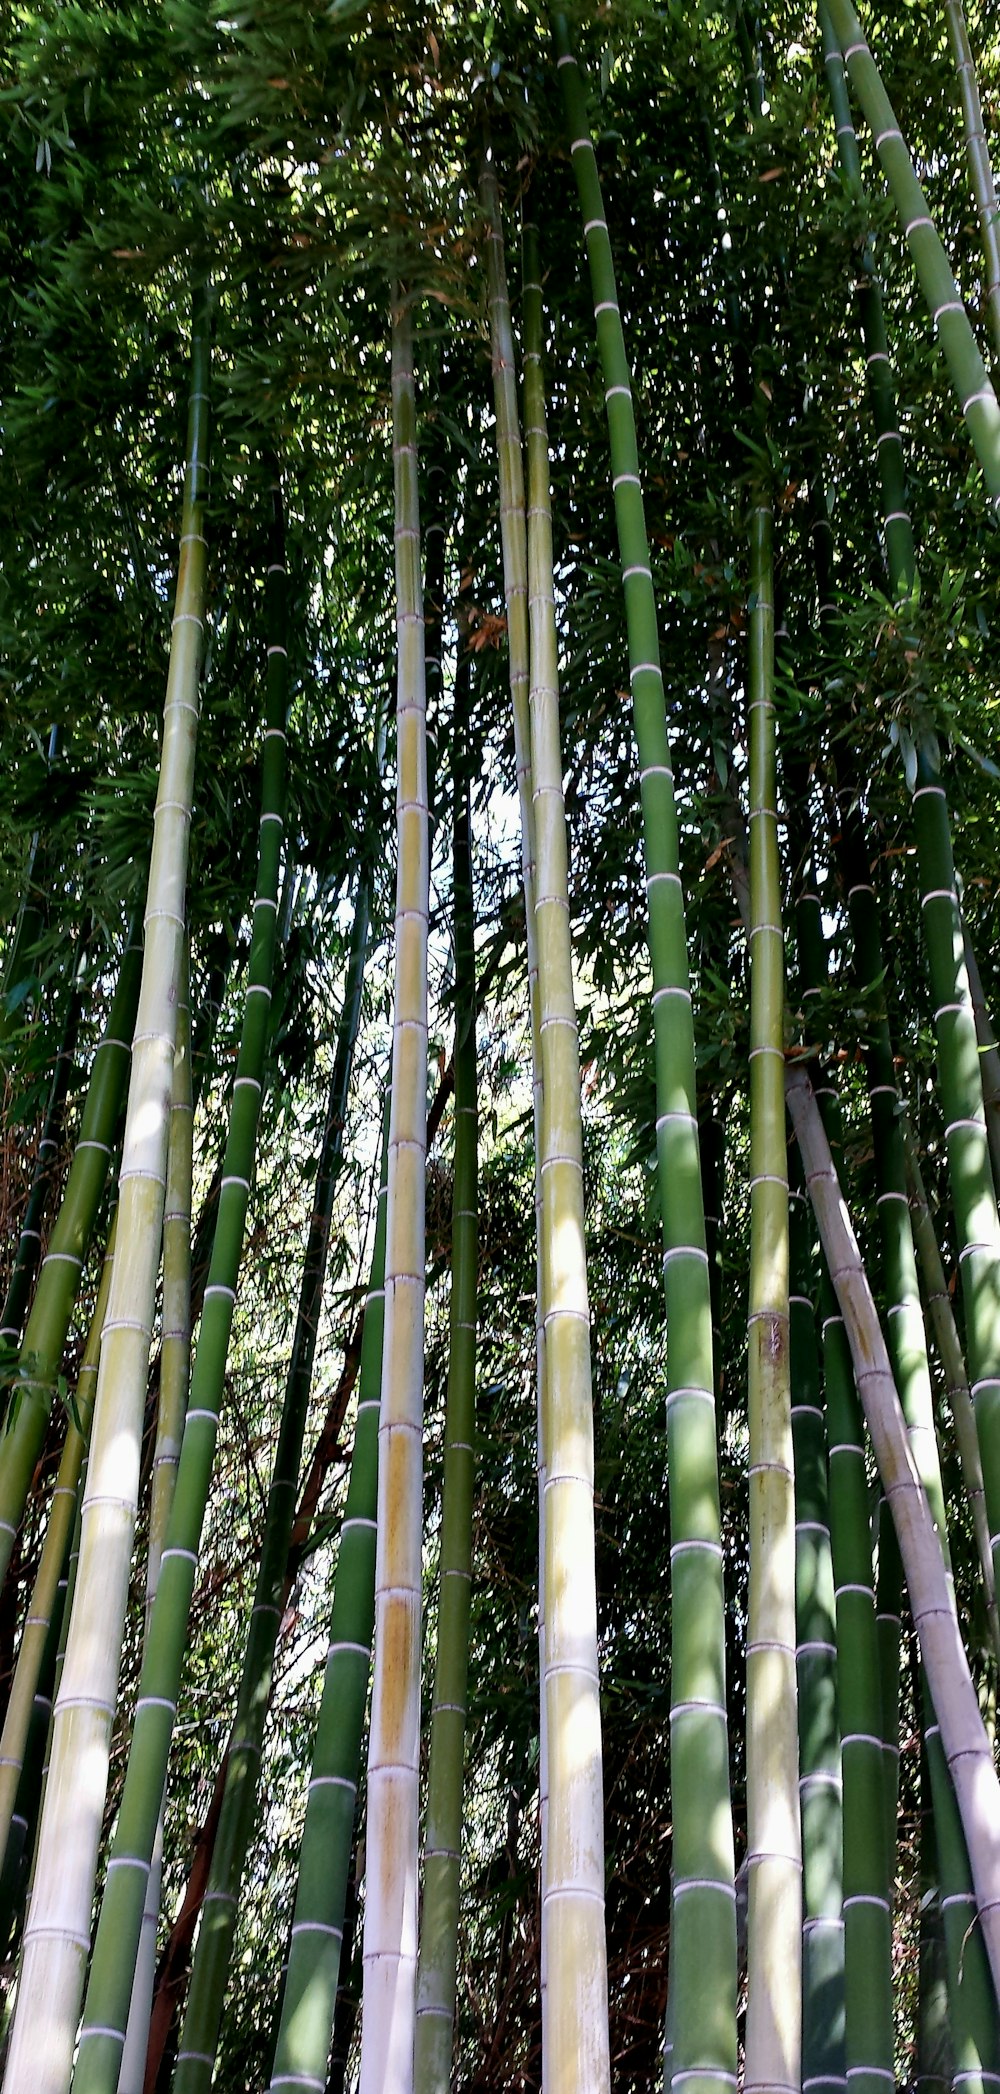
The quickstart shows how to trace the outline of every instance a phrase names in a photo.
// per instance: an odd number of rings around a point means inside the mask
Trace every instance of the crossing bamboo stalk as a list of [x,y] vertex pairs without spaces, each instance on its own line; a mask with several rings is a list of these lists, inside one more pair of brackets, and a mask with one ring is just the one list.
[[395,292],[392,320],[392,373],[397,659],[397,866],[391,1122],[389,1139],[384,1345],[380,1417],[373,1688],[367,1771],[366,1880],[360,2094],[406,2094],[412,2083],[416,1978],[420,1703],[420,1618],[422,1563],[422,1421],[425,1267],[425,1196],[429,873],[423,594],[421,579],[412,310],[405,290]]
[[671,2070],[674,2079],[696,2072],[706,2094],[724,2094],[736,2077],[736,1914],[725,1673],[725,1634],[710,1292],[698,1136],[694,1040],[677,818],[629,368],[601,186],[588,123],[584,86],[564,16],[554,15],[553,30],[567,127],[584,228],[606,402],[616,521],[622,568],[641,803],[655,1038],[658,1170],[664,1242],[664,1281],[670,1342],[667,1351],[667,1463],[670,1494],[672,1587],[671,1622],[672,1967],[674,1976]]
[[181,541],[144,930],[144,951],[120,1176],[118,1237],[98,1373],[75,1596],[53,1725],[52,1749],[5,2081],[8,2094],[64,2094],[70,2079],[90,1938],[92,1901],[105,1798],[137,1502],[144,1402],[162,1232],[168,1123],[184,918],[204,614],[205,547],[203,520],[207,476],[209,335],[207,289],[199,285],[194,297],[190,389]]
[[964,11],[961,0],[944,0],[948,32],[957,75],[970,180],[979,224],[984,267],[983,282],[983,302],[992,339],[994,356],[1000,356],[1000,208],[985,127],[977,74]]
[[786,1071],[786,1097],[802,1154],[807,1185],[850,1344],[855,1374],[885,1492],[891,1504],[923,1663],[958,1804],[972,1868],[977,1907],[995,1990],[1000,1998],[1000,1788],[961,1637],[933,1518],[917,1471],[876,1312],[807,1071],[798,1063]]

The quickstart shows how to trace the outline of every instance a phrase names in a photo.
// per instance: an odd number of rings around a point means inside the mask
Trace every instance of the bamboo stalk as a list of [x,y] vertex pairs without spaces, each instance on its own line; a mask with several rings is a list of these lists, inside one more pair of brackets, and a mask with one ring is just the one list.
[[[268,1039],[284,815],[286,744],[284,728],[271,724],[263,730],[257,879],[246,996],[220,1187],[217,1217],[174,1492],[153,1607],[145,1639],[131,1746],[95,1938],[74,2080],[75,2094],[96,2094],[118,2075],[181,1677],[198,1552],[211,1477],[249,1199]],[[268,687],[284,677],[283,643],[272,643],[268,658]]]
[[145,945],[120,1178],[118,1239],[99,1367],[74,1605],[54,1719],[51,1757],[5,2082],[9,2094],[63,2094],[69,2083],[90,1938],[92,1899],[105,1798],[137,1500],[143,1412],[162,1229],[169,1106],[182,942],[204,611],[205,544],[202,529],[207,474],[209,341],[207,294],[199,288],[194,301],[191,384],[181,544],[145,921]]
[[107,1179],[116,1128],[130,1063],[130,1046],[138,1001],[142,968],[141,947],[129,936],[106,1030],[95,1055],[79,1134],[60,1209],[38,1280],[19,1355],[14,1394],[16,1406],[0,1442],[0,1580],[5,1575],[47,1427],[66,1336],[84,1260]]
[[310,2094],[326,2081],[342,1951],[345,1903],[352,1848],[358,1773],[369,1678],[374,1606],[379,1413],[383,1347],[389,1105],[387,1094],[376,1234],[364,1317],[357,1420],[336,1575],[329,1645],[307,1800],[286,1974],[275,2045],[270,2088]]
[[963,948],[978,1042],[984,1107],[995,1191],[1000,1202],[1000,1054],[988,1011],[981,977],[969,934],[963,918]]
[[966,1658],[930,1509],[920,1482],[876,1313],[807,1072],[799,1063],[786,1072],[786,1097],[801,1150],[811,1199],[851,1347],[857,1381],[886,1495],[891,1503],[921,1654],[941,1733],[943,1749],[957,1797],[973,1873],[978,1910],[995,1989],[1000,1998],[1000,1788]]
[[801,2080],[802,1897],[796,1714],[795,1518],[788,1338],[788,1202],[784,1118],[784,982],[776,796],[772,512],[766,496],[756,496],[751,517],[751,595],[748,693],[750,913],[750,1245],[748,1403],[750,1463],[750,1576],[747,1635],[747,1850],[749,1878],[746,2088],[796,2088]]
[[995,356],[1000,356],[1000,209],[984,121],[976,70],[961,0],[944,0],[948,31],[958,79],[970,180],[979,223],[984,267],[983,298]]
[[[340,1169],[352,1066],[360,1018],[369,922],[367,881],[362,880],[357,897],[337,1047],[316,1178],[285,1397],[266,1508],[250,1624],[227,1755],[225,1785],[173,2080],[173,2094],[197,2094],[211,2085],[231,1961],[241,1883],[254,1823],[265,1721],[271,1698],[274,1654],[285,1605],[284,1588],[327,1261],[334,1192]],[[274,696],[274,716],[285,718],[284,678]]]
[[851,0],[825,0],[854,91],[872,130],[875,147],[903,230],[932,323],[936,328],[955,391],[992,500],[1000,505],[1000,407],[978,348],[945,251],[931,219],[926,197]]
[[671,1771],[673,1842],[672,1950],[675,1994],[671,2057],[672,2079],[696,2071],[706,2094],[732,2088],[736,2074],[736,1915],[725,1674],[725,1630],[709,1280],[698,1137],[694,1039],[676,810],[629,368],[618,302],[613,258],[581,78],[564,16],[556,14],[552,26],[584,228],[606,400],[616,520],[622,567],[641,800],[655,1035],[658,1169],[664,1241],[664,1281],[670,1342],[667,1351],[667,1463],[670,1494],[672,1588]]
[[452,1278],[449,1362],[444,1431],[439,1607],[429,1748],[413,2082],[417,2094],[447,2094],[451,2086],[457,1967],[472,1557],[478,1256],[478,1122],[474,913],[468,771],[464,742],[468,722],[458,715],[463,693],[457,681],[454,735],[455,1142],[452,1219]]
[[425,1178],[429,873],[423,623],[411,308],[404,292],[397,290],[392,323],[392,371],[397,653],[397,836],[396,957],[385,1289],[385,1328],[380,1423],[373,1699],[369,1741],[362,2026],[360,2094],[405,2094],[412,2083],[417,1940],[418,1794],[420,1707],[422,1404],[425,1261]]
[[80,1017],[83,958],[81,954],[70,989],[62,1037],[53,1072],[30,1190],[20,1229],[14,1263],[0,1317],[0,1348],[5,1340],[15,1347],[20,1343],[25,1316],[41,1252],[41,1225],[58,1173],[58,1157],[65,1116],[65,1105]]

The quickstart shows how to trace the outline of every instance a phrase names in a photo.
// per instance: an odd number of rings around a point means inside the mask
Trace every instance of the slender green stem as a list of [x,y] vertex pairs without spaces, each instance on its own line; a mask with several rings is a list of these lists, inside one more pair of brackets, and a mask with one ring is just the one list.
[[581,77],[564,16],[554,16],[553,27],[568,131],[583,219],[606,400],[616,519],[622,567],[640,789],[653,990],[659,1180],[664,1239],[664,1279],[670,1340],[667,1356],[667,1436],[672,1568],[671,1782],[673,1837],[672,1949],[675,1991],[671,2068],[674,2078],[696,2070],[706,2094],[726,2094],[736,2072],[736,1923],[725,1674],[725,1631],[709,1281],[698,1141],[694,1040],[677,819],[629,369],[606,218]]
[[961,0],[945,0],[948,31],[958,79],[970,180],[979,223],[984,266],[983,295],[995,356],[1000,356],[1000,209],[986,132],[976,70]]

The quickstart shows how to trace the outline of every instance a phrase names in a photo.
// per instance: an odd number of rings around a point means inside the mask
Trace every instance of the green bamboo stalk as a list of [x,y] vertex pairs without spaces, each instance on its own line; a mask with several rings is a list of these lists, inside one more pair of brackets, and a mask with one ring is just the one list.
[[541,1306],[545,1368],[542,1414],[542,1468],[544,1475],[544,1692],[548,1790],[547,1836],[542,1879],[543,1995],[543,2074],[547,2087],[597,2089],[610,2084],[604,1901],[603,1804],[593,1497],[593,1422],[584,1214],[580,1083],[568,893],[568,850],[563,793],[547,427],[542,362],[543,318],[536,241],[526,228],[523,314],[525,427],[528,469],[528,571],[531,662],[531,766],[537,870],[535,905],[539,981],[542,1093],[540,1168],[542,1200]]
[[82,957],[72,980],[60,1047],[56,1058],[30,1190],[20,1230],[13,1268],[0,1316],[0,1345],[18,1346],[41,1252],[41,1223],[57,1177],[58,1154],[64,1124],[66,1099],[80,1017]]
[[[79,1482],[92,1416],[102,1333],[112,1273],[116,1225],[113,1221],[104,1258],[96,1302],[79,1371],[73,1407],[51,1501],[47,1531],[25,1621],[0,1742],[0,1851],[5,1867],[8,1843],[14,1834],[22,1850],[30,1826],[22,1813],[18,1816],[20,1791],[33,1710],[44,1675],[44,1659],[52,1624],[60,1618],[60,1594],[77,1510]],[[47,1697],[51,1687],[51,1674],[44,1690]]]
[[[797,1692],[803,1880],[802,2074],[811,2094],[843,2094],[846,2069],[844,2000],[843,1801],[837,1694],[836,1605],[829,1520],[826,1427],[820,1383],[815,1304],[812,1295],[808,1214],[802,1185],[794,1185],[789,1196],[790,1267],[789,1326],[796,1523]],[[798,1159],[789,1155],[790,1171]]]
[[286,1974],[276,2038],[270,2086],[294,2094],[314,2094],[326,2081],[340,1966],[345,1904],[353,1838],[358,1772],[368,1688],[374,1609],[379,1415],[383,1344],[389,1106],[387,1093],[377,1225],[363,1329],[357,1419],[336,1576],[329,1647],[308,1792]]
[[[227,1753],[225,1785],[173,2080],[174,2094],[199,2094],[211,2084],[230,1967],[241,1882],[254,1825],[264,1727],[271,1696],[274,1654],[284,1608],[284,1589],[327,1262],[334,1193],[340,1171],[352,1066],[360,1019],[369,925],[368,882],[359,885],[350,945],[343,1005],[306,1245],[293,1344],[267,1505],[248,1637]],[[284,717],[285,693],[275,692],[275,711]]]
[[427,948],[429,885],[423,618],[411,308],[406,293],[396,290],[392,323],[392,370],[397,649],[397,841],[396,954],[391,1127],[389,1145],[384,1349],[380,1422],[374,1669],[368,1760],[364,1966],[360,2094],[404,2094],[412,2079],[417,1939],[418,1797],[420,1719],[420,1610],[422,1567],[422,1399],[425,1266],[425,1191],[427,1044]]
[[966,967],[946,799],[933,742],[925,737],[919,749],[914,808],[922,907],[935,1026],[949,1178],[958,1241],[967,1352],[982,1465],[995,1574],[1000,1563],[1000,1223],[990,1161],[976,1031]]
[[[191,1226],[193,1154],[193,1102],[188,944],[185,940],[179,998],[167,1162],[163,1238],[162,1329],[156,1435],[152,1471],[146,1581],[145,1629],[148,1633],[173,1498],[188,1396],[191,1342]],[[117,2094],[142,2094],[155,1970],[163,1853],[162,1809],[146,1887],[139,1946]]]
[[980,972],[967,927],[963,921],[963,946],[978,1043],[984,1107],[995,1190],[1000,1201],[1000,1054],[988,1011]]
[[470,808],[464,739],[467,723],[458,717],[460,693],[457,687],[454,739],[455,1134],[449,1364],[444,1430],[439,1609],[430,1732],[413,2080],[415,2094],[447,2094],[451,2086],[459,1915],[464,1763],[472,1563],[478,1242],[478,1126],[475,957]]
[[105,1190],[118,1117],[125,1091],[142,967],[141,948],[129,937],[105,1032],[94,1058],[79,1135],[58,1216],[49,1241],[21,1345],[8,1427],[0,1440],[0,1579],[4,1577],[46,1432],[69,1323],[96,1216]]
[[797,2087],[801,2078],[801,2012],[802,1896],[796,1716],[795,1523],[788,1337],[788,1201],[784,1119],[784,970],[777,826],[774,697],[773,520],[769,500],[758,493],[751,514],[750,625],[747,730],[749,756],[750,1006],[750,1238],[748,1405],[750,1468],[750,1574],[747,1634],[747,1829],[749,1878],[746,2082],[748,2088]]
[[993,1649],[1000,1662],[1000,1629],[990,1537],[977,1432],[964,1357],[913,1136],[908,1123],[904,1122],[905,1159],[914,1242],[923,1278],[924,1292],[944,1379],[959,1456],[964,1487],[972,1516]]
[[[286,746],[284,727],[270,724],[263,728],[257,884],[246,996],[221,1183],[217,1219],[173,1498],[152,1612],[146,1633],[131,1745],[103,1900],[98,1918],[74,2080],[75,2094],[92,2094],[117,2081],[180,1682],[187,1643],[189,1613],[212,1468],[248,1206],[270,1018],[284,806]],[[268,717],[273,686],[283,687],[287,667],[283,642],[268,641]]]
[[786,1097],[802,1153],[807,1184],[850,1344],[855,1373],[883,1485],[891,1504],[925,1673],[939,1724],[941,1742],[957,1798],[972,1868],[980,1924],[996,1991],[1000,1999],[1000,1788],[961,1637],[939,1542],[913,1456],[886,1349],[807,1071],[799,1063],[786,1072]]
[[931,321],[936,328],[955,391],[993,503],[1000,503],[1000,410],[944,248],[932,223],[926,198],[851,0],[825,0],[855,94],[872,130],[875,147],[907,242]]
[[987,320],[993,339],[993,353],[1000,357],[1000,210],[986,133],[975,65],[961,0],[944,0],[948,31],[958,79],[970,180],[979,223],[984,266],[983,295]]
[[732,2088],[736,2072],[736,1917],[725,1676],[725,1633],[709,1280],[698,1142],[694,1041],[676,811],[628,362],[617,298],[614,266],[581,78],[564,17],[556,14],[553,25],[569,137],[584,226],[605,388],[615,507],[622,566],[640,786],[653,993],[659,1181],[664,1235],[664,1278],[670,1341],[667,1353],[667,1436],[672,1546],[671,1780],[673,1836],[674,1993],[672,2077],[697,2072],[707,2094]]
[[208,298],[199,288],[194,305],[187,455],[178,577],[145,922],[145,946],[121,1171],[118,1241],[100,1360],[74,1604],[53,1727],[52,1750],[7,2068],[7,2088],[31,2087],[36,2094],[64,2094],[69,2083],[88,1951],[95,1875],[105,1798],[137,1500],[145,1391],[162,1231],[168,1116],[183,928],[204,609],[205,552],[202,522],[207,462]]

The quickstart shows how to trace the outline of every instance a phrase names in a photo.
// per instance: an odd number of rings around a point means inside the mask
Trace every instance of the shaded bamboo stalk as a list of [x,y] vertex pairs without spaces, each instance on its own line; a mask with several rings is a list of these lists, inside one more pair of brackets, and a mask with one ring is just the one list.
[[749,753],[750,1011],[750,1261],[748,1343],[750,1562],[747,1637],[747,1830],[749,1877],[746,2084],[748,2088],[796,2087],[801,2077],[802,1898],[796,1713],[795,1518],[788,1338],[788,1202],[784,1115],[784,980],[776,794],[772,513],[766,495],[756,495],[751,516],[750,626],[747,731]]
[[142,969],[141,947],[130,935],[123,958],[106,1030],[94,1058],[79,1134],[60,1209],[51,1234],[22,1341],[8,1426],[0,1441],[0,1579],[5,1574],[44,1439],[81,1271],[107,1180],[115,1134],[128,1074]]
[[979,224],[983,259],[983,299],[995,357],[1000,355],[1000,209],[985,127],[976,70],[961,0],[945,0],[948,34],[957,73],[970,181]]
[[[153,1606],[145,1638],[134,1725],[104,1893],[98,1917],[74,2081],[75,2094],[91,2094],[118,2077],[140,1936],[146,1885],[153,1856],[188,1633],[189,1614],[212,1469],[249,1200],[268,1039],[284,814],[286,744],[284,727],[270,723],[262,733],[258,866],[246,993],[213,1242],[172,1503]],[[268,642],[268,686],[284,677],[284,642]]]
[[54,1067],[30,1190],[19,1234],[12,1273],[0,1316],[0,1348],[5,1340],[15,1346],[19,1343],[41,1252],[43,1217],[58,1176],[58,1161],[65,1115],[65,1106],[79,1024],[81,1005],[81,980],[83,961],[81,956],[71,985],[62,1038]]
[[980,1067],[987,1132],[995,1190],[1000,1201],[1000,1054],[988,1011],[980,972],[967,927],[963,922],[963,946],[979,1049]]
[[798,1063],[786,1072],[786,1097],[801,1150],[808,1188],[851,1347],[856,1377],[885,1493],[891,1502],[914,1620],[949,1771],[956,1792],[973,1873],[980,1922],[996,1990],[1000,1996],[1000,1788],[961,1638],[934,1521],[918,1476],[885,1345],[807,1071]]
[[671,2069],[674,2079],[696,2071],[705,2094],[726,2094],[736,2075],[736,1910],[725,1671],[725,1631],[710,1289],[698,1142],[694,1038],[676,809],[628,360],[618,302],[614,264],[582,80],[564,16],[555,15],[553,29],[570,145],[583,222],[606,402],[617,530],[622,569],[640,788],[655,1039],[658,1171],[664,1241],[664,1281],[670,1341],[667,1351],[667,1463],[670,1493],[672,1587],[671,1620],[672,1965],[674,1988]]
[[383,1342],[389,1100],[387,1095],[376,1234],[364,1318],[356,1427],[335,1583],[329,1646],[308,1791],[286,1973],[272,2065],[271,2087],[309,2094],[326,2082],[343,1941],[345,1905],[353,1839],[359,1763],[368,1690],[374,1613],[378,1445]]
[[205,549],[203,522],[208,460],[208,295],[200,286],[194,297],[191,380],[180,553],[144,929],[145,943],[119,1187],[118,1239],[100,1358],[74,1602],[53,1725],[52,1750],[5,2082],[8,2093],[64,2094],[70,2079],[90,1938],[92,1903],[106,1791],[138,1493],[143,1415],[162,1232],[169,1109],[183,934],[204,615]]
[[[211,2085],[229,1974],[242,1878],[254,1825],[264,1728],[272,1690],[274,1655],[285,1604],[284,1589],[327,1263],[334,1194],[340,1171],[352,1067],[360,1019],[369,927],[368,884],[363,878],[358,890],[347,966],[344,999],[308,1231],[291,1357],[267,1504],[248,1637],[227,1754],[224,1792],[173,2081],[174,2094],[195,2094]],[[284,678],[275,696],[275,713],[285,717]]]
[[396,946],[385,1285],[385,1328],[380,1422],[373,1694],[368,1756],[364,1970],[360,2079],[361,2094],[405,2094],[412,2083],[417,1942],[418,1796],[420,1721],[420,1614],[422,1563],[422,1424],[425,1264],[425,1195],[429,869],[423,616],[411,308],[405,292],[397,288],[392,319],[392,371],[397,660],[397,843]]
[[455,1119],[449,1364],[444,1429],[439,1606],[429,1749],[413,2083],[417,2094],[447,2094],[451,2086],[459,1919],[464,1765],[472,1562],[478,1249],[478,1120],[474,914],[466,718],[458,716],[464,692],[457,683],[454,737]]

